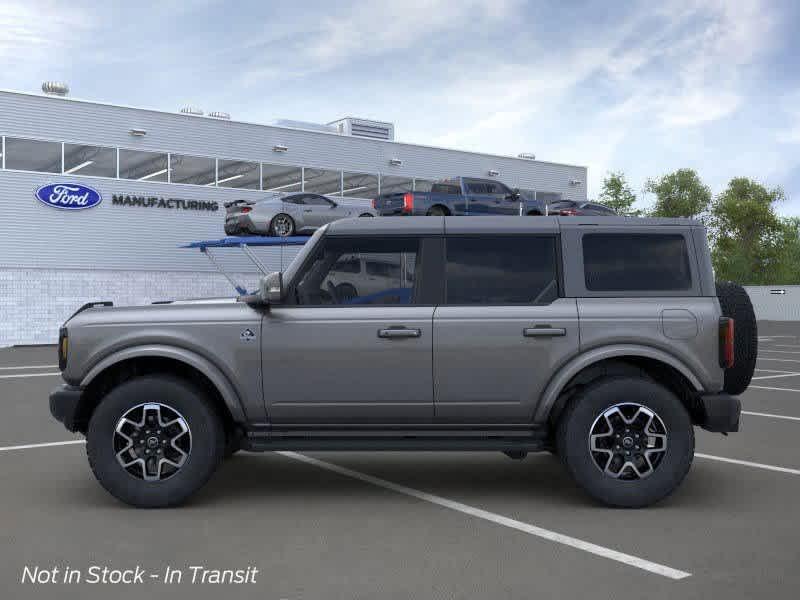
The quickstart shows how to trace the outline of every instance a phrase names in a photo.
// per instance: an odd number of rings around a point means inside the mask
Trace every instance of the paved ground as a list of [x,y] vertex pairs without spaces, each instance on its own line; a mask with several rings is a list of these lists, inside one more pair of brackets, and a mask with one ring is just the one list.
[[[4,411],[0,424],[0,598],[140,598],[159,597],[292,599],[463,598],[798,598],[800,588],[800,324],[763,323],[758,378],[744,396],[742,432],[725,438],[698,430],[698,458],[680,491],[656,507],[637,511],[605,509],[586,499],[550,455],[536,455],[515,462],[499,454],[403,453],[312,454],[321,463],[309,464],[296,455],[244,454],[229,461],[192,503],[180,509],[143,511],[128,508],[107,495],[91,477],[82,444],[12,448],[48,442],[77,440],[49,417],[46,398],[57,382],[53,348],[0,349],[0,398]],[[117,569],[140,567],[161,577],[139,585],[20,584],[26,566],[79,570],[85,579],[92,564]],[[191,564],[220,569],[257,568],[256,583],[234,585],[190,584]],[[166,567],[183,570],[183,583],[167,585],[161,581]]]

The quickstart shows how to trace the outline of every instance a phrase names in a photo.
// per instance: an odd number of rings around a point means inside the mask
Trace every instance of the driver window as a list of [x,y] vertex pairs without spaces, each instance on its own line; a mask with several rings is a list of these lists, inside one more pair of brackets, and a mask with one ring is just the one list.
[[327,238],[301,277],[295,291],[295,301],[301,305],[378,305],[413,304],[414,300],[419,240],[411,239]]

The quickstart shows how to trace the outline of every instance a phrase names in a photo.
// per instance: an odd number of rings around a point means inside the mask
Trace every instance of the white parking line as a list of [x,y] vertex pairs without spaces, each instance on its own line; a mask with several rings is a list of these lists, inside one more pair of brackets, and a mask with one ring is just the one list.
[[778,347],[787,348],[793,348],[800,349],[800,345],[794,344],[774,344],[771,346],[778,348]]
[[29,365],[27,366],[10,366],[0,367],[0,370],[15,370],[34,369],[53,368],[57,368],[59,365]]
[[764,350],[759,350],[759,354],[761,352],[775,353],[782,354],[794,354],[792,355],[800,354],[800,351],[778,350],[762,349]]
[[757,380],[775,378],[779,378],[792,377],[800,375],[800,373],[784,373],[782,374],[769,375],[754,377],[752,377],[752,380]]
[[758,389],[775,391],[779,391],[796,392],[800,393],[800,389],[784,388],[778,387],[774,387],[758,386],[750,385],[747,389]]
[[741,460],[733,459],[712,455],[703,454],[699,453],[695,453],[695,457],[733,464],[763,469],[767,470],[795,475],[800,475],[800,470],[789,468]]
[[793,373],[793,372],[771,369],[765,369],[757,368],[753,371],[760,372],[783,373]]
[[764,417],[779,419],[795,421],[800,421],[800,417],[781,415],[769,413],[754,412],[748,411],[741,411],[741,414]]
[[277,454],[296,460],[411,497],[513,529],[590,553],[672,579],[678,580],[691,576],[688,572],[682,571],[657,563],[542,528],[458,502],[401,485],[382,479],[294,452],[281,451]]
[[53,372],[51,373],[34,373],[22,374],[4,375],[0,375],[0,379],[25,378],[33,377],[56,376],[60,376],[62,372]]
[[82,440],[73,440],[32,444],[1,447],[0,446],[0,451],[9,451],[29,449],[45,447],[49,447],[79,444],[84,444],[86,440],[80,439]]

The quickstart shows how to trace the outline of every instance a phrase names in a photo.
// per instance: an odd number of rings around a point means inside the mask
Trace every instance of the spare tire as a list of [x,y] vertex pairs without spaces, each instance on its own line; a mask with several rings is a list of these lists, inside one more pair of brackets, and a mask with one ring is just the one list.
[[724,378],[724,391],[733,395],[741,394],[746,390],[752,378],[756,362],[758,341],[757,324],[753,307],[747,292],[741,285],[731,282],[716,282],[716,291],[723,315],[734,320],[734,363],[731,368],[725,369]]

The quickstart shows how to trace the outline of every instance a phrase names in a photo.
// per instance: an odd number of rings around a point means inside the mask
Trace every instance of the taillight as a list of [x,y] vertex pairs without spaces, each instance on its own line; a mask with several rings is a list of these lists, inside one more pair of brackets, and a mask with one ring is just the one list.
[[565,209],[558,211],[557,215],[566,216],[576,216],[579,214],[577,209]]
[[403,205],[402,212],[409,214],[413,212],[414,204],[414,198],[413,193],[405,193],[403,196]]
[[377,199],[372,199],[371,204],[373,209],[377,209]]
[[243,207],[241,210],[242,213],[245,214],[251,212],[252,208],[250,207]]
[[726,369],[733,367],[734,363],[734,320],[727,317],[721,317],[719,321],[719,366]]
[[66,327],[61,327],[59,331],[58,352],[58,365],[60,370],[63,371],[66,367],[68,351],[68,336]]

